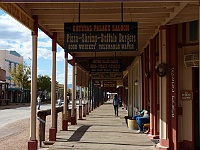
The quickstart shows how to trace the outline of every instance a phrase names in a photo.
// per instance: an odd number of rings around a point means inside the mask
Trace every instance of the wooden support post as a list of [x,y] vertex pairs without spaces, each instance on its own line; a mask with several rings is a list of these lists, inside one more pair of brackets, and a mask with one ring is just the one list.
[[83,104],[83,117],[86,117],[86,104]]
[[88,106],[88,101],[86,104],[86,115],[89,115]]
[[[46,125],[46,123],[43,123],[42,122],[38,120],[39,123],[38,123],[38,128],[39,130],[38,130],[38,135],[40,135],[40,132],[42,130],[42,137],[39,136],[39,141],[40,141],[40,137],[42,141],[45,141],[45,125]],[[46,116],[40,116],[40,119],[41,119],[46,122]],[[42,123],[42,126],[40,125]],[[42,127],[42,128],[41,128]]]
[[79,120],[82,120],[82,106],[83,105],[79,106]]

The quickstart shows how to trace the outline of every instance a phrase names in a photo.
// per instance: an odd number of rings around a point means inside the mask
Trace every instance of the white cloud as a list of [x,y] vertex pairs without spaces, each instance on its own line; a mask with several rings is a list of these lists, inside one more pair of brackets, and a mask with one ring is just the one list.
[[40,39],[38,39],[38,47],[43,47],[51,49],[52,45],[52,40],[48,39],[50,40],[44,41],[40,41]]
[[50,39],[45,33],[40,30],[38,30],[38,39],[46,39],[46,40]]
[[70,85],[72,82],[72,66],[70,65],[68,65],[68,81]]
[[[32,57],[32,40],[31,31],[27,28],[11,17],[9,15],[5,14],[0,16],[0,49],[5,50],[14,50],[21,54],[23,57],[24,55],[24,59],[27,59]],[[52,41],[46,34],[39,30],[38,35],[38,58],[42,58],[51,60],[52,58]],[[63,60],[64,56],[62,55],[64,54],[63,51],[58,51],[57,55],[59,55],[57,57],[59,61]]]
[[[72,84],[72,66],[70,65],[68,65],[68,84]],[[64,84],[64,75],[65,77],[64,73],[58,74],[60,72],[57,72],[57,76],[56,77],[58,82],[62,84]]]
[[[31,31],[23,25],[8,15],[9,14],[1,13],[3,12],[0,8],[0,50],[13,50],[17,51],[20,55],[22,55],[29,65],[31,65],[31,61],[27,59],[32,58],[32,40]],[[52,39],[51,39],[44,33],[40,30],[38,32],[38,45],[37,58],[40,59],[45,59],[42,61],[48,60],[52,61]],[[63,63],[59,63],[59,65],[63,65],[63,70],[64,68],[64,51],[57,43],[57,49],[56,58],[57,62],[62,62],[63,60]],[[47,71],[47,67],[43,67],[38,64],[37,73],[43,75],[48,75],[51,79],[51,67]],[[63,72],[57,72],[57,81],[62,84],[64,83],[64,69]],[[70,65],[67,67],[69,68],[68,75],[68,83],[71,84],[72,82],[72,66]],[[69,54],[69,59],[73,59],[72,58]]]
[[9,50],[14,50],[21,54],[26,60],[29,56],[30,57],[32,46],[31,45],[31,31],[27,28],[8,15],[6,14],[0,16],[0,49]]
[[41,75],[39,74],[43,75],[44,75],[44,74],[49,76],[50,77],[51,77],[50,74],[47,73],[47,70],[43,69],[38,69],[37,72],[38,75]]
[[46,48],[42,48],[38,47],[37,59],[38,58],[50,59],[51,61],[52,57],[52,51],[51,51]]
[[57,77],[57,83],[58,81],[60,85],[60,83],[63,84],[64,82],[64,73],[58,75],[57,75],[56,79]]
[[57,50],[56,56],[56,60],[59,61],[63,61],[64,59],[64,50],[60,50],[59,53]]

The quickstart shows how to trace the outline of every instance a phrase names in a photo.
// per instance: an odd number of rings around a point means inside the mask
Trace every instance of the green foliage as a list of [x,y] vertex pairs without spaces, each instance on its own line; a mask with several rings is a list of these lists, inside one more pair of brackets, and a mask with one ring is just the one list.
[[25,62],[21,64],[19,64],[16,66],[16,70],[15,68],[11,70],[10,69],[11,80],[16,84],[18,88],[25,88],[23,89],[27,88],[30,89],[30,82],[29,80],[31,76],[31,70],[30,66],[27,66]]
[[71,89],[68,89],[67,94],[67,96],[71,96],[72,92],[71,93]]
[[38,80],[37,78],[38,83],[37,81],[37,86],[39,90],[44,91],[46,90],[47,92],[51,92],[51,78],[47,75],[41,76],[43,75],[38,75]]

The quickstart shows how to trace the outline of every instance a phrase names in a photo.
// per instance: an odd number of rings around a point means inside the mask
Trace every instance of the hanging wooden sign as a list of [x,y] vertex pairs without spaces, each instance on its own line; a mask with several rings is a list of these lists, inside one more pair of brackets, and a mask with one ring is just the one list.
[[96,23],[65,23],[64,26],[64,35],[65,51],[68,52],[92,52],[113,51],[138,51],[138,23],[136,22],[98,22]]

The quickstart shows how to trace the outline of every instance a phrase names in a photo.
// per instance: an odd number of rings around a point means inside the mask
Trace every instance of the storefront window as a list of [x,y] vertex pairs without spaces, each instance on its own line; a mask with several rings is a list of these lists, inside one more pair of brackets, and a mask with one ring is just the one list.
[[190,44],[192,42],[197,42],[198,40],[198,21],[193,21],[189,23],[189,40]]
[[9,62],[9,69],[11,72],[11,62]]
[[14,64],[14,70],[16,73],[16,64]]

